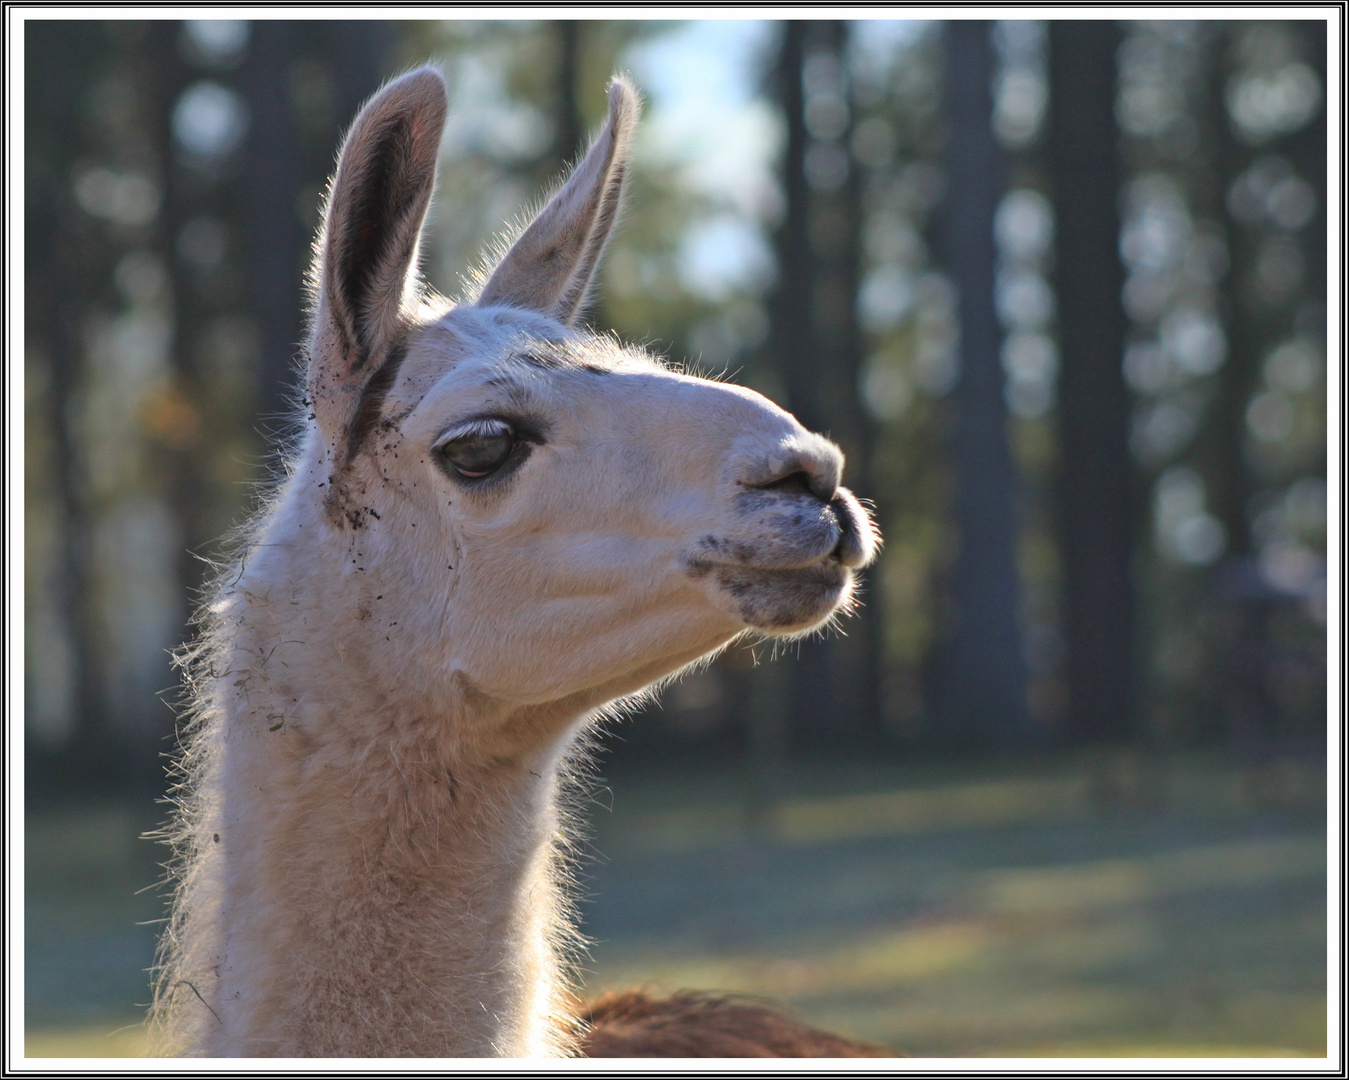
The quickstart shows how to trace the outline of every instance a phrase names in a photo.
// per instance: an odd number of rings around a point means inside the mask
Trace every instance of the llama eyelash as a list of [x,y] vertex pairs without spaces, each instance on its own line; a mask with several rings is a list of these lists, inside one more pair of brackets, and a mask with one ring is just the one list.
[[480,417],[456,425],[443,432],[436,440],[432,448],[438,450],[455,441],[468,438],[484,439],[504,435],[509,435],[519,437],[520,433],[515,427],[506,421],[495,417]]

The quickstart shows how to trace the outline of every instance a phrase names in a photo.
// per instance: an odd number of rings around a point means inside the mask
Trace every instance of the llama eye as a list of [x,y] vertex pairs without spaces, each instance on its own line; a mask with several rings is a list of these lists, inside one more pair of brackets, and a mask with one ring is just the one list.
[[437,449],[444,460],[460,477],[473,480],[484,478],[499,469],[510,457],[516,446],[515,434],[509,427],[498,422],[489,426],[485,424],[441,444]]

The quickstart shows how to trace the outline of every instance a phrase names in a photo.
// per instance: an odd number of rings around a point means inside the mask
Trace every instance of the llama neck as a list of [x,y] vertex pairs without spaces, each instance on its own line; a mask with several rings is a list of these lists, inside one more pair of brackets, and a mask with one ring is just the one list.
[[374,739],[359,747],[340,739],[323,745],[288,734],[248,752],[240,738],[227,754],[222,853],[226,862],[219,987],[214,1005],[221,1018],[216,1052],[288,1056],[554,1056],[565,1049],[565,987],[557,984],[561,966],[554,950],[561,919],[552,846],[556,834],[552,775],[523,768],[470,769],[448,759],[424,722],[382,717]]
[[[394,658],[361,636],[376,620],[313,613],[313,605],[271,601],[260,609],[257,587],[240,589],[237,629],[214,663],[225,663],[214,693],[225,700],[210,724],[196,844],[203,851],[185,886],[181,953],[169,976],[202,993],[206,1016],[188,991],[175,993],[175,1010],[196,1011],[196,1052],[224,1056],[557,1056],[570,1050],[572,1009],[557,942],[568,932],[556,867],[558,759],[569,738],[555,737],[548,753],[486,753],[470,733],[491,730],[494,749],[504,748],[500,733],[535,728],[540,718],[501,710],[452,678],[432,694],[401,670],[398,681],[380,676]],[[575,726],[553,709],[547,729],[564,733]],[[301,626],[295,609],[311,612]]]

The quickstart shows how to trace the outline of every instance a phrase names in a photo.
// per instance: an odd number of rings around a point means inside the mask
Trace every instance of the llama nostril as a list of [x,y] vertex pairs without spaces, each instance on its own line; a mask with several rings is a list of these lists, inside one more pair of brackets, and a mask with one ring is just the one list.
[[803,467],[803,463],[797,462],[795,468],[790,468],[773,480],[746,485],[758,490],[773,491],[789,494],[810,496],[824,503],[831,503],[835,498],[838,490],[835,476],[828,470]]
[[775,491],[787,494],[815,495],[810,478],[804,471],[797,470],[769,483],[756,486],[761,490]]
[[838,495],[844,464],[843,455],[837,446],[822,437],[800,430],[783,439],[774,452],[745,463],[738,479],[741,486],[758,491],[774,491],[792,495],[807,495],[825,504],[832,502]]

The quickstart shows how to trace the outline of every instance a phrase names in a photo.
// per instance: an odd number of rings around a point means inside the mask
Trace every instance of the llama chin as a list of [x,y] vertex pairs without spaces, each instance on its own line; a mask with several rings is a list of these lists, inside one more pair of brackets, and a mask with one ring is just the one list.
[[843,1041],[810,1042],[807,1029],[745,1005],[688,996],[667,1006],[634,997],[586,1013],[574,995],[573,938],[558,789],[589,725],[614,702],[648,688],[745,634],[801,632],[841,613],[880,539],[858,500],[841,487],[843,455],[752,391],[672,371],[655,357],[586,330],[580,321],[606,243],[619,213],[637,111],[635,91],[620,77],[610,84],[608,121],[565,185],[457,304],[431,293],[416,273],[447,103],[442,75],[425,67],[385,85],[362,110],[345,141],[327,202],[311,279],[316,290],[304,388],[306,428],[283,478],[244,535],[235,562],[203,606],[202,637],[182,657],[192,701],[178,761],[177,812],[165,835],[175,849],[173,909],[160,952],[152,1019],[162,1052],[225,1057],[560,1056],[608,1047],[641,1054],[643,1024],[709,1053],[760,1030],[762,1053],[845,1053]]

